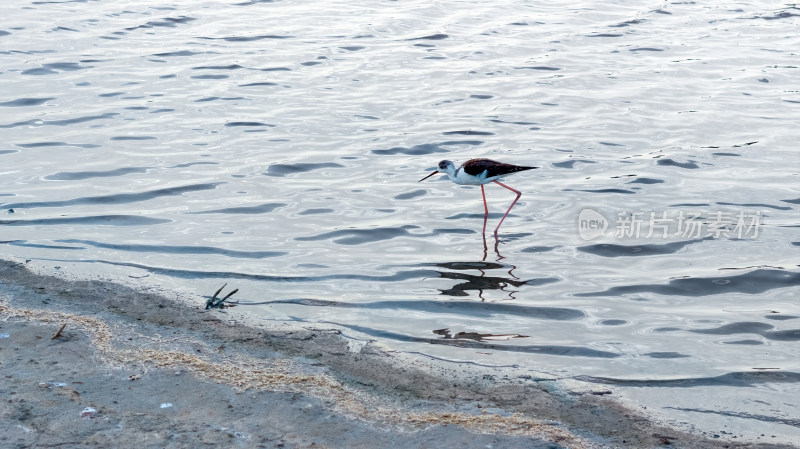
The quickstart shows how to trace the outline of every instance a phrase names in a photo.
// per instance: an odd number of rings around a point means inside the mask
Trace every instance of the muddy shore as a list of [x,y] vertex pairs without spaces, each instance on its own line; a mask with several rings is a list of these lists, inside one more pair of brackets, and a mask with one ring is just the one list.
[[0,260],[0,394],[0,447],[274,447],[391,448],[466,447],[519,448],[595,447],[634,448],[665,447],[700,448],[787,448],[791,446],[739,442],[676,430],[617,400],[612,389],[571,388],[552,380],[499,378],[470,370],[456,372],[373,343],[355,345],[334,328],[306,328],[277,324],[265,329],[245,325],[236,315],[246,313],[246,306],[227,310],[204,310],[205,297],[169,299],[162,294],[144,292],[109,281],[72,280],[35,273],[19,262]]

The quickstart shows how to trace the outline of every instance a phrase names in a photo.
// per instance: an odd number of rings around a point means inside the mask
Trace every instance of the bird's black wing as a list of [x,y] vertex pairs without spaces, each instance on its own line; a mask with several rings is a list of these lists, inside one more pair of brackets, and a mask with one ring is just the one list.
[[521,171],[537,168],[539,167],[523,166],[519,166],[511,164],[499,162],[488,159],[481,158],[479,159],[471,159],[463,164],[463,170],[470,175],[477,176],[487,170],[487,178],[505,175]]

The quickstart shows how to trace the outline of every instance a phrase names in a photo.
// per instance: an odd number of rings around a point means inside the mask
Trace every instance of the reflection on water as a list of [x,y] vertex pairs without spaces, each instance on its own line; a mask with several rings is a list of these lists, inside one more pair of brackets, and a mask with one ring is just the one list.
[[[516,299],[514,295],[519,292],[519,288],[525,285],[541,285],[560,281],[555,277],[521,279],[513,274],[514,266],[498,263],[482,262],[456,262],[438,263],[432,265],[445,269],[437,272],[441,278],[453,280],[457,282],[449,288],[440,290],[442,295],[453,296],[471,296],[470,291],[475,291],[482,302],[486,300],[483,294],[485,290],[495,290],[504,292],[508,300]],[[503,275],[499,275],[495,270],[503,271]]]
[[[397,349],[445,360],[541,372],[616,385],[621,392],[675,420],[731,426],[751,435],[796,433],[785,398],[797,394],[798,304],[798,174],[797,7],[750,1],[730,6],[678,1],[653,8],[630,3],[585,1],[567,4],[503,2],[388,2],[358,6],[342,2],[260,2],[164,5],[144,0],[122,6],[113,2],[32,2],[9,5],[0,32],[3,89],[0,95],[0,243],[4,254],[88,277],[106,276],[206,297],[225,282],[238,291],[238,310],[258,318],[339,327],[355,338],[376,339]],[[478,156],[541,168],[514,181],[523,194],[497,239],[480,235],[484,212],[475,187],[415,182],[438,159],[462,161]],[[611,217],[695,215],[706,228],[716,214],[758,214],[758,235],[626,234]],[[579,215],[590,208],[609,226],[604,234],[581,234]],[[487,188],[487,200],[504,211],[511,199]],[[683,386],[659,397],[662,386]],[[527,338],[486,339],[493,335]]]

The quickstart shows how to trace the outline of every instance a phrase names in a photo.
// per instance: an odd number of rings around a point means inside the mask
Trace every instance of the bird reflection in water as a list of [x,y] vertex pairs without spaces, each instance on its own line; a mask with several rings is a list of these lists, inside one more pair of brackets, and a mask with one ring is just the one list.
[[[440,290],[441,294],[451,296],[469,296],[471,291],[476,291],[482,302],[487,300],[484,296],[484,292],[493,290],[505,292],[507,296],[502,300],[513,300],[517,299],[515,295],[523,285],[527,285],[547,283],[555,281],[551,278],[537,279],[521,279],[512,272],[518,267],[501,261],[506,258],[499,253],[499,241],[495,237],[493,249],[496,256],[495,261],[487,261],[489,251],[485,234],[483,236],[483,257],[481,261],[469,262],[453,262],[435,263],[434,266],[446,269],[446,271],[436,271],[441,278],[463,281],[448,289]],[[506,274],[498,275],[498,270],[502,270]],[[469,273],[471,270],[477,274]]]
[[[469,296],[468,291],[477,291],[481,301],[487,301],[483,295],[485,290],[496,290],[506,292],[506,300],[514,300],[519,287],[529,282],[519,278],[512,273],[516,266],[499,263],[503,258],[499,253],[497,240],[495,239],[494,250],[498,257],[496,262],[487,262],[487,244],[485,235],[483,236],[484,256],[480,262],[450,262],[438,263],[434,265],[446,270],[437,271],[442,278],[463,281],[448,289],[440,290],[441,294],[451,296]],[[508,276],[487,275],[487,271],[502,270],[507,270]],[[472,274],[468,271],[474,271],[480,274]]]

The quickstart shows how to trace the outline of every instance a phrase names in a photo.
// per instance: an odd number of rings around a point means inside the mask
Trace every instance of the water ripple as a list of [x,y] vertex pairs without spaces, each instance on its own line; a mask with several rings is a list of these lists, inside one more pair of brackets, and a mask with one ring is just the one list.
[[97,148],[101,145],[93,144],[83,144],[63,142],[57,141],[51,142],[38,142],[19,144],[14,145],[21,148],[31,148],[54,147],[63,146],[67,147],[88,148]]
[[552,163],[552,166],[559,168],[573,169],[575,166],[575,164],[583,163],[588,164],[593,164],[597,161],[585,160],[576,160],[572,159],[574,160],[569,160],[565,161]]
[[185,57],[192,56],[205,53],[206,52],[201,52],[186,50],[179,51],[167,52],[161,53],[157,53],[152,56],[165,57]]
[[751,334],[756,334],[770,340],[781,341],[800,341],[800,329],[795,329],[779,331],[772,331],[774,326],[766,323],[756,322],[737,322],[709,329],[700,329],[690,330],[689,332],[701,334],[720,335]]
[[287,205],[287,203],[267,203],[253,206],[243,206],[226,208],[210,210],[206,211],[190,212],[190,214],[214,214],[218,213],[229,214],[260,214],[272,212],[276,209]]
[[449,141],[438,143],[417,144],[411,147],[395,147],[387,149],[372,150],[372,154],[387,155],[395,155],[399,154],[410,155],[425,155],[437,153],[446,153],[452,151],[442,147],[453,145],[469,145],[478,146],[483,144],[483,141],[469,140],[464,141]]
[[406,39],[409,41],[422,40],[440,40],[447,39],[449,36],[446,34],[440,33],[436,33],[438,34],[434,34],[420,37]]
[[759,294],[773,289],[800,286],[800,273],[771,269],[758,269],[739,275],[720,277],[701,277],[676,279],[670,280],[668,284],[652,284],[617,286],[600,292],[576,293],[575,296],[587,297],[598,296],[615,296],[634,293],[655,293],[663,295],[676,295],[690,297],[735,293]]
[[148,29],[156,27],[164,27],[173,28],[180,24],[185,24],[197,20],[196,18],[184,16],[180,16],[178,17],[166,17],[159,21],[149,21],[142,25],[131,27],[125,28],[126,31],[133,31],[139,29]]
[[404,225],[399,227],[384,227],[369,229],[353,229],[333,231],[313,236],[300,237],[296,237],[295,240],[300,241],[307,241],[330,240],[337,244],[346,245],[358,245],[401,237],[408,237],[423,238],[437,235],[448,234],[471,234],[475,231],[460,229],[437,229],[428,234],[411,233],[407,231],[410,229],[418,229],[420,226],[410,225]]
[[26,209],[48,207],[64,207],[77,205],[122,204],[131,203],[150,200],[159,197],[180,195],[191,192],[215,189],[218,186],[225,183],[206,183],[158,189],[148,191],[133,193],[127,193],[97,196],[76,198],[68,200],[3,204],[3,208],[13,208]]
[[257,41],[265,39],[287,39],[292,38],[295,36],[285,35],[278,35],[269,34],[265,35],[243,36],[212,37],[207,37],[203,36],[199,37],[200,39],[211,40],[223,40],[227,42],[248,42]]
[[33,127],[48,126],[66,126],[91,121],[112,118],[120,114],[118,113],[105,113],[98,115],[78,117],[70,119],[54,120],[48,120],[34,119],[2,125],[0,125],[1,129],[13,128],[27,126]]
[[324,168],[343,168],[344,166],[340,164],[331,162],[325,163],[306,163],[284,164],[274,164],[269,166],[266,173],[267,176],[272,176],[281,177],[293,174],[307,172]]
[[43,98],[20,98],[13,100],[4,102],[0,102],[0,107],[15,107],[36,106],[41,105],[51,100],[56,99],[53,97],[47,97]]
[[100,215],[98,216],[89,216],[69,217],[47,218],[20,220],[0,220],[0,225],[13,226],[57,225],[102,225],[125,226],[144,226],[171,222],[171,220],[165,219],[160,219],[135,215]]
[[669,158],[664,159],[658,159],[656,164],[663,166],[673,166],[686,169],[698,169],[699,165],[694,161],[691,160],[686,162],[679,162]]
[[416,337],[395,332],[362,326],[331,322],[325,322],[343,327],[378,338],[389,339],[397,341],[423,343],[435,345],[443,345],[464,348],[477,349],[483,351],[496,351],[518,353],[533,353],[542,355],[582,357],[616,358],[621,354],[605,351],[601,351],[583,347],[551,345],[506,345],[487,343],[466,339],[444,339]]
[[701,242],[709,239],[695,239],[697,240],[682,241],[660,244],[625,245],[613,244],[596,244],[583,246],[576,248],[580,251],[604,257],[644,256],[672,254],[689,245]]
[[333,280],[354,280],[370,282],[396,282],[434,277],[438,272],[431,270],[412,270],[398,271],[389,275],[339,274],[303,276],[272,275],[247,273],[231,271],[212,271],[181,269],[148,265],[130,262],[122,262],[97,259],[63,260],[55,259],[46,259],[51,261],[83,263],[94,263],[141,269],[156,274],[186,279],[234,279],[275,282],[321,282]]
[[60,172],[50,175],[44,177],[44,179],[51,180],[82,180],[94,178],[111,177],[123,176],[128,174],[137,173],[146,173],[153,167],[127,167],[104,171],[65,172]]
[[581,381],[622,386],[670,388],[685,388],[705,386],[717,386],[750,387],[765,383],[800,383],[800,373],[785,371],[754,371],[752,372],[733,372],[713,377],[704,377],[669,379],[624,379],[608,377],[582,376],[576,376],[575,379]]
[[472,317],[487,318],[503,314],[512,316],[561,321],[576,320],[585,318],[585,313],[579,310],[566,308],[552,307],[540,307],[501,303],[466,301],[399,300],[391,301],[377,301],[361,303],[353,303],[314,299],[289,299],[285,300],[269,301],[262,304],[294,304],[315,307],[326,307],[383,310],[396,309],[430,313],[464,315]]
[[220,255],[235,258],[257,259],[281,256],[289,253],[278,251],[240,251],[214,247],[202,246],[180,246],[158,245],[130,244],[114,244],[98,242],[90,240],[72,239],[54,240],[60,243],[66,243],[88,245],[93,247],[131,252],[173,254],[207,254]]

